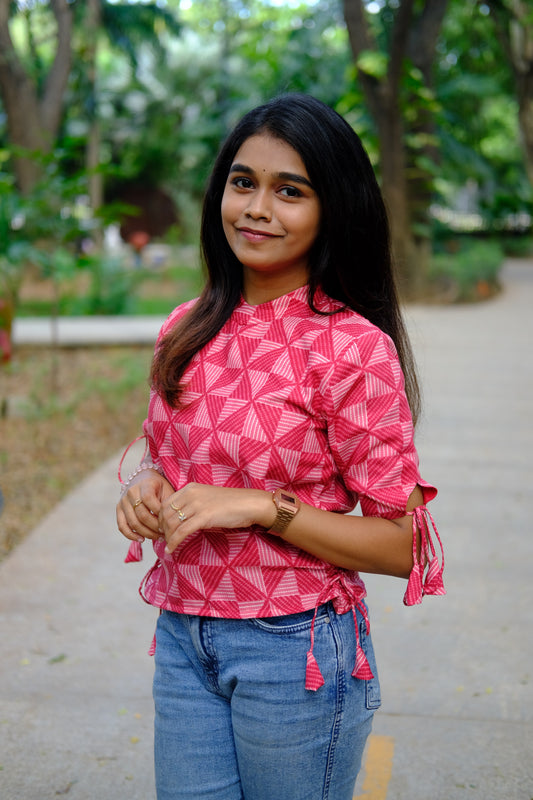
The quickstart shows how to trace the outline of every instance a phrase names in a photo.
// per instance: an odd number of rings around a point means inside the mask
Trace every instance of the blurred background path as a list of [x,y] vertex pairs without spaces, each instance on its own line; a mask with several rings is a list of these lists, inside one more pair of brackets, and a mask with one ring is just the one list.
[[[533,385],[533,263],[514,260],[503,270],[504,291],[498,298],[476,306],[410,307],[408,316],[424,388],[425,410],[418,439],[423,475],[440,488],[432,509],[445,544],[447,598],[427,598],[420,607],[403,607],[404,582],[377,576],[367,577],[372,626],[382,684],[383,708],[377,715],[356,797],[372,800],[527,800],[533,799],[532,580],[533,539],[530,530],[533,435],[531,416]],[[157,614],[137,597],[137,586],[148,563],[123,565],[126,545],[114,526],[117,453],[65,499],[0,566],[0,797],[4,800],[51,800],[65,794],[71,800],[153,800],[151,659],[146,656]]]
[[512,261],[503,272],[504,291],[497,299],[477,305],[410,309],[409,317],[425,395],[425,412],[418,436],[422,475],[439,487],[439,495],[430,506],[445,544],[447,598],[427,597],[421,606],[407,609],[400,604],[404,583],[376,576],[366,576],[372,623],[382,686],[383,709],[376,717],[374,732],[392,745],[392,767],[385,794],[376,794],[371,800],[529,800],[533,797],[533,605],[531,512],[533,496],[533,425],[532,421],[533,373],[533,262]]

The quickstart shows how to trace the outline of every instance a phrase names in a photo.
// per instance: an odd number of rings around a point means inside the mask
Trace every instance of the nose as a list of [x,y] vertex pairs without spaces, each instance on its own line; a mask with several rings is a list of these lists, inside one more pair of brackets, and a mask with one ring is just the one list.
[[256,220],[263,219],[269,221],[272,217],[272,213],[269,198],[268,191],[255,191],[250,196],[248,205],[245,211],[245,215],[250,218]]

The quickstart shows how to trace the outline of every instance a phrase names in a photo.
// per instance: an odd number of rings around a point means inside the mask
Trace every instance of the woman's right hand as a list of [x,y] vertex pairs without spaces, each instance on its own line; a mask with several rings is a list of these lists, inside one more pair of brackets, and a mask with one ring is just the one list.
[[159,528],[159,514],[163,501],[175,492],[172,486],[157,470],[144,470],[130,485],[117,504],[116,514],[118,529],[129,540],[143,542],[145,538],[158,539],[163,535]]

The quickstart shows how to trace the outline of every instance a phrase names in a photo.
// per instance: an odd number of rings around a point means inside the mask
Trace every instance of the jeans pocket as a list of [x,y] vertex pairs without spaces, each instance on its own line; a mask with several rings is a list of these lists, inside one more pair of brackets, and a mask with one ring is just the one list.
[[[277,634],[284,634],[310,630],[315,612],[315,608],[304,611],[286,615],[270,617],[253,618],[249,621],[262,630]],[[315,621],[315,625],[327,620],[329,620],[328,611],[328,605],[325,604],[318,607]]]

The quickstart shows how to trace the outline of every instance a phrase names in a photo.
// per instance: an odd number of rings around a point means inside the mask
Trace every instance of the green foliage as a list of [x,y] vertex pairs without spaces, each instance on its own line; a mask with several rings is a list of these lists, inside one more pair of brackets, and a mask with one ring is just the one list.
[[522,234],[515,234],[501,237],[500,241],[504,254],[509,257],[522,258],[533,257],[533,238],[530,236]]
[[471,0],[452,0],[446,17],[439,46],[440,55],[436,67],[436,90],[441,106],[438,116],[441,162],[437,184],[440,204],[457,208],[457,194],[468,182],[475,191],[468,209],[480,214],[486,228],[498,230],[507,224],[515,215],[533,213],[532,188],[527,179],[520,142],[517,103],[513,93],[512,74],[508,59],[500,44],[488,6]]
[[[116,3],[102,2],[102,27],[114,48],[125,53],[133,66],[137,66],[139,56],[143,49],[143,45],[149,44],[158,58],[165,59],[166,51],[161,38],[166,33],[175,36],[179,36],[181,27],[175,14],[166,8],[159,2],[130,3],[126,2]],[[76,4],[78,13],[83,10],[83,4]]]
[[[147,315],[152,314],[166,316],[179,304],[199,295],[203,286],[204,278],[201,270],[186,263],[165,267],[155,272],[151,269],[133,268],[120,259],[91,255],[80,258],[75,279],[61,282],[56,301],[25,299],[19,303],[17,314],[22,317],[35,316],[39,317],[57,314],[61,316],[105,315]],[[149,286],[147,291],[140,291],[145,283]]]
[[453,237],[447,240],[440,252],[433,254],[430,267],[430,279],[442,298],[445,294],[453,302],[469,302],[486,298],[499,290],[499,276],[504,260],[503,251],[499,241],[490,239],[478,240],[470,238]]
[[221,141],[239,116],[252,107],[278,93],[288,90],[310,92],[335,106],[349,86],[348,69],[350,58],[338,3],[324,0],[311,7],[305,4],[298,7],[274,6],[260,0],[237,2],[212,0],[204,3],[193,3],[181,12],[182,35],[178,39],[165,33],[162,38],[167,56],[159,59],[151,47],[142,47],[138,57],[138,67],[133,77],[125,64],[117,70],[117,57],[101,65],[100,102],[106,113],[102,123],[110,161],[121,168],[114,185],[130,180],[166,187],[179,205],[181,229],[185,238],[190,238],[192,220],[188,212],[203,194],[205,184]]
[[363,51],[356,62],[356,66],[359,70],[372,77],[378,80],[381,80],[386,77],[388,65],[388,60],[386,54],[382,52],[372,51]]
[[[0,239],[0,289],[10,296],[12,303],[16,305],[19,289],[26,270],[30,265],[37,267],[43,277],[51,278],[57,284],[74,273],[77,267],[76,245],[87,233],[88,221],[79,202],[86,190],[86,176],[77,174],[72,177],[65,177],[63,162],[66,153],[62,148],[50,155],[32,154],[43,165],[43,177],[29,197],[23,196],[15,189],[13,177],[7,173],[0,173],[0,227],[2,235]],[[3,150],[4,160],[7,161],[11,153]]]
[[[86,32],[86,3],[75,3],[74,61],[65,102],[65,116],[59,141],[51,157],[43,161],[44,179],[30,198],[21,197],[14,186],[8,152],[0,152],[0,291],[16,297],[26,265],[31,263],[57,283],[59,311],[106,313],[103,309],[136,310],[139,275],[123,274],[116,263],[78,257],[78,243],[96,226],[106,223],[119,211],[106,206],[97,220],[86,216],[87,175],[84,170],[86,140],[91,122],[98,119],[102,138],[101,161],[110,194],[125,182],[138,182],[168,190],[179,208],[179,242],[197,238],[199,206],[209,171],[222,138],[238,117],[254,105],[287,89],[311,93],[338,109],[362,137],[379,174],[377,135],[356,77],[362,71],[381,82],[385,76],[398,0],[379,0],[379,12],[368,15],[379,49],[362,54],[356,66],[352,61],[339,0],[276,5],[266,0],[206,0],[202,3],[101,1],[102,23],[95,82],[87,67],[92,41]],[[401,101],[407,132],[406,142],[411,186],[421,189],[422,205],[431,197],[442,207],[479,214],[482,229],[500,231],[533,213],[532,191],[524,170],[511,69],[498,38],[489,6],[474,0],[450,0],[441,34],[431,89],[415,65],[404,63]],[[22,62],[40,89],[53,61],[54,22],[48,2],[12,4],[11,28]],[[90,292],[80,300],[58,290],[77,274],[89,274]],[[416,234],[425,237],[431,232],[424,215],[415,213]],[[419,122],[437,118],[436,138]],[[5,123],[0,114],[0,144],[5,138]]]
[[117,315],[129,313],[132,306],[134,289],[137,282],[135,272],[124,264],[123,259],[98,255],[80,258],[79,267],[87,271],[90,276],[90,285],[88,293],[84,296],[72,298],[67,308],[67,313],[74,315]]
[[[74,314],[122,314],[130,310],[137,277],[120,259],[83,253],[83,241],[100,226],[99,219],[92,217],[86,203],[88,174],[84,171],[71,173],[71,165],[78,142],[65,139],[62,147],[55,150],[51,155],[32,154],[43,165],[43,178],[29,197],[24,197],[15,189],[12,177],[6,173],[0,173],[0,291],[9,297],[11,306],[16,309],[18,302],[18,293],[26,271],[30,266],[37,269],[42,279],[50,279],[54,288],[55,300],[40,309],[51,316],[61,313]],[[80,297],[64,294],[61,287],[70,284],[82,273],[88,274],[89,290]],[[109,210],[103,209],[101,215],[103,219],[109,218]]]

